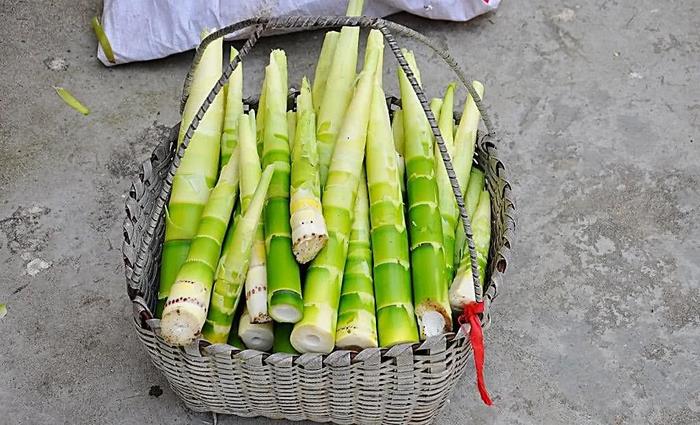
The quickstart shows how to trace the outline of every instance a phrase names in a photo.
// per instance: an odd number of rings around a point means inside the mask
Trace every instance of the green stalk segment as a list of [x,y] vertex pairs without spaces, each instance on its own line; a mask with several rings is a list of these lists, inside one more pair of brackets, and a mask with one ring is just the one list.
[[297,99],[297,126],[292,151],[290,216],[294,254],[298,262],[303,264],[312,260],[324,246],[328,238],[328,234],[325,221],[323,217],[320,195],[319,161],[315,130],[315,115],[313,110],[311,90],[308,82],[305,77],[302,81],[301,91]]
[[[156,316],[160,318],[178,272],[187,257],[191,241],[196,234],[201,215],[211,190],[217,180],[222,126],[224,112],[223,95],[219,94],[206,112],[192,138],[173,179],[173,185],[166,215],[166,226],[160,273],[160,283]],[[184,108],[178,141],[178,146],[182,141],[187,129],[198,110],[219,78],[222,67],[222,40],[218,39],[210,44],[206,49],[199,64],[195,70],[190,94]]]
[[377,334],[374,292],[372,274],[372,254],[370,240],[369,206],[366,177],[363,169],[358,186],[353,216],[353,220],[343,278],[342,289],[339,303],[338,318],[336,333],[336,347],[343,349],[354,349],[359,351],[365,348],[377,347]]
[[[405,156],[409,207],[409,228],[413,289],[416,314],[422,339],[447,332],[451,330],[451,314],[448,296],[448,283],[445,277],[445,262],[441,218],[438,203],[438,191],[436,178],[432,131],[418,98],[405,74],[399,69],[400,87],[404,117]],[[409,63],[415,62],[412,53],[403,50]],[[414,64],[411,69],[417,69]]]
[[[477,168],[472,168],[470,172],[468,183],[465,196],[465,207],[468,215],[472,221],[480,198],[480,193],[484,190],[485,184],[485,177],[483,172]],[[455,230],[457,236],[455,244],[455,268],[458,268],[466,251],[468,257],[468,248],[465,233],[460,219]]]
[[[359,34],[360,27],[343,27],[338,37],[326,83],[323,93],[323,97],[318,108],[317,126],[316,131],[318,142],[321,187],[325,186],[329,167],[338,135],[344,120],[348,106],[353,96],[353,87],[355,80],[358,54]],[[350,0],[347,11],[350,16],[356,16],[362,13],[363,0]]]
[[247,348],[262,351],[269,351],[273,345],[273,323],[269,321],[265,323],[253,323],[248,311],[245,307],[239,321],[237,332],[240,338]]
[[267,249],[268,313],[274,320],[280,322],[295,323],[301,319],[303,308],[299,267],[293,255],[290,220],[290,148],[288,138],[288,129],[286,109],[287,101],[286,75],[282,77],[282,73],[286,68],[286,59],[283,63],[284,51],[276,50],[270,54],[270,63],[266,68],[265,85],[266,89],[263,159],[264,167],[275,164],[276,168],[271,183],[264,214],[264,225]]
[[[479,275],[479,282],[482,289],[485,281],[486,269],[489,251],[491,232],[491,211],[490,196],[489,191],[485,190],[480,192],[478,204],[471,221],[477,260],[477,267]],[[471,266],[471,258],[468,249],[466,249],[455,278],[450,290],[450,303],[453,309],[458,310],[462,310],[465,305],[476,301],[474,284]]]
[[199,335],[206,318],[211,291],[224,237],[235,201],[239,182],[239,160],[234,159],[222,169],[221,175],[209,198],[202,214],[197,233],[194,238],[186,260],[179,271],[164,307],[161,323],[161,333],[165,341],[174,345],[186,345],[192,343]]
[[336,31],[328,31],[325,35],[318,61],[316,66],[313,83],[312,94],[313,105],[315,113],[318,114],[324,94],[325,88],[332,63],[337,43],[340,33]]
[[[259,221],[257,228],[251,252],[250,263],[245,282],[245,292],[247,311],[253,323],[265,323],[271,321],[267,311],[267,282],[266,255],[263,223]],[[261,176],[261,167],[260,160],[257,154],[255,136],[255,111],[251,111],[248,115],[242,114],[239,118],[238,130],[239,134],[239,149],[241,168],[240,186],[241,206],[241,213],[247,211]]]
[[384,93],[381,88],[375,84],[372,98],[366,150],[366,162],[370,209],[374,286],[379,344],[383,348],[402,343],[413,343],[418,341],[418,334],[412,301],[408,235],[406,225],[398,166]]
[[[452,282],[454,270],[455,229],[458,218],[458,210],[453,190],[437,144],[435,142],[434,151],[437,174],[439,205],[442,222],[445,256],[446,277],[448,284]],[[450,84],[447,88],[444,97],[435,108],[431,108],[439,123],[439,128],[451,159],[454,152],[453,144],[454,122],[453,116],[455,84]]]
[[[243,65],[241,61],[232,74],[227,85],[225,112],[223,126],[223,132],[221,136],[220,167],[222,167],[228,162],[238,143],[238,125],[239,117],[243,112],[242,92],[243,78]],[[230,55],[231,61],[238,55],[238,51],[232,47]]]
[[[338,136],[338,142],[335,147],[326,185],[323,194],[323,214],[327,225],[329,237],[328,242],[312,262],[306,275],[303,319],[296,324],[291,336],[291,344],[300,352],[330,353],[333,349],[335,341],[338,307],[352,221],[352,216],[357,190],[359,176],[362,170],[369,117],[369,108],[376,69],[380,52],[370,54],[360,75],[354,94]],[[369,36],[382,37],[374,29]]]
[[294,325],[289,323],[280,323],[274,322],[273,330],[274,330],[273,352],[278,353],[299,354],[290,343],[290,336],[293,329]]
[[[454,170],[464,197],[466,195],[470,172],[472,168],[475,145],[480,115],[472,96],[468,94],[465,104],[462,117],[455,133],[454,148],[455,153],[453,162]],[[462,250],[466,243],[466,236],[462,228],[461,220],[459,220],[457,226],[455,246],[455,268],[459,263],[463,254]],[[484,92],[484,87],[479,81],[472,81],[473,86],[480,98],[483,98]]]
[[265,199],[273,174],[274,166],[269,166],[264,171],[248,208],[236,223],[231,242],[226,253],[226,259],[218,270],[213,290],[208,314],[202,332],[203,337],[212,343],[223,343],[227,341],[247,273],[252,248]]

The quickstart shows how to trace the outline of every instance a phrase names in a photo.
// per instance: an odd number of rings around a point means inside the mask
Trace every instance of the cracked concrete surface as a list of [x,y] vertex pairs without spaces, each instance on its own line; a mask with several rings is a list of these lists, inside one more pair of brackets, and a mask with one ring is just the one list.
[[[449,45],[457,60],[486,85],[486,99],[505,140],[499,151],[511,177],[518,204],[518,228],[514,254],[501,295],[493,307],[493,325],[488,332],[486,378],[496,406],[487,408],[479,402],[471,368],[436,423],[533,424],[700,424],[700,164],[700,6],[697,2],[529,0],[503,3],[499,12],[465,23],[433,23],[401,14],[393,18]],[[106,69],[94,59],[95,41],[88,22],[101,6],[88,0],[32,3],[11,0],[2,2],[0,21],[7,35],[0,40],[0,242],[0,303],[7,303],[8,315],[0,320],[0,422],[10,424],[70,423],[75,424],[164,424],[209,423],[209,416],[187,412],[150,364],[132,329],[120,253],[123,196],[135,171],[154,146],[154,136],[178,120],[178,96],[191,53],[149,63]],[[288,49],[290,82],[313,70],[320,33],[266,39],[245,69],[261,71],[267,51],[274,46]],[[434,96],[453,78],[434,56],[408,41],[418,52],[425,88]],[[86,118],[62,104],[53,91],[53,85],[64,86],[93,110]],[[246,71],[248,94],[260,85],[261,72]],[[222,423],[269,424],[269,420],[225,418]],[[388,92],[397,92],[393,69],[384,71]]]

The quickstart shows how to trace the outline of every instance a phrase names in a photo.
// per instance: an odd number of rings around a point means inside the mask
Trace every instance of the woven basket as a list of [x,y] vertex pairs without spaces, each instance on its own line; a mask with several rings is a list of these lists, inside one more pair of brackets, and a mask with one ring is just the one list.
[[[134,326],[154,365],[164,374],[173,390],[192,411],[231,414],[248,417],[258,416],[337,423],[419,424],[432,422],[469,363],[471,345],[462,330],[429,339],[419,344],[405,344],[386,349],[366,349],[360,352],[338,350],[328,355],[314,354],[270,354],[252,350],[239,350],[227,344],[211,345],[203,339],[188,347],[170,347],[160,336],[160,321],[152,316],[157,296],[161,251],[164,234],[164,208],[170,193],[174,172],[194,130],[210,103],[205,101],[179,150],[177,146],[177,126],[158,143],[150,159],[145,161],[127,196],[123,249],[128,294],[133,303]],[[504,166],[495,156],[495,134],[481,103],[477,100],[487,131],[479,135],[476,148],[477,164],[484,171],[492,202],[492,236],[486,282],[483,298],[485,309],[481,323],[486,327],[490,323],[489,307],[496,294],[505,270],[514,225],[513,204],[509,198],[510,187],[504,177]],[[289,18],[260,18],[226,27],[205,39],[199,49],[196,62],[207,43],[217,37],[252,26],[256,29],[239,53],[245,56],[262,32],[282,28],[324,28],[354,25],[381,29],[394,53],[398,48],[390,32],[407,35],[428,45],[443,57],[473,94],[473,89],[447,53],[435,47],[430,41],[408,29],[380,19],[333,17],[293,17]],[[237,63],[234,59],[208,98],[213,100]],[[425,97],[409,70],[408,75],[426,108]],[[397,99],[388,98],[392,111],[396,109]],[[437,125],[433,125],[437,140],[442,144]],[[248,100],[245,108],[256,107],[255,101]],[[401,55],[398,64],[408,69]],[[187,96],[189,75],[182,98]],[[432,126],[435,122],[431,114],[427,113]]]

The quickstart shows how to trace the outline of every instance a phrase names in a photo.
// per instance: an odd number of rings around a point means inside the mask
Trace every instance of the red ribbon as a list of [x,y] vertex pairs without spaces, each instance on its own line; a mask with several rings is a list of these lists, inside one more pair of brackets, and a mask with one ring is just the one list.
[[470,323],[469,337],[473,349],[477,380],[477,385],[482,401],[487,405],[491,406],[493,403],[488,394],[484,380],[483,370],[484,362],[484,351],[483,334],[480,320],[478,314],[484,313],[484,307],[483,302],[477,303],[474,302],[464,305],[462,314],[458,319],[459,324],[462,326],[462,330],[466,333],[465,324]]

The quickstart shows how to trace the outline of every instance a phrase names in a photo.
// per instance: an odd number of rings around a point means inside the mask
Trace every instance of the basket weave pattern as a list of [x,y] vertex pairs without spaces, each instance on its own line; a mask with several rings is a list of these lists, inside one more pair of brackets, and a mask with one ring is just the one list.
[[[227,344],[211,345],[204,340],[185,348],[169,346],[160,336],[160,321],[152,316],[157,297],[159,268],[164,231],[164,214],[157,204],[163,200],[163,189],[169,194],[168,176],[178,155],[177,142],[178,126],[158,143],[150,159],[145,161],[127,196],[123,249],[128,294],[133,303],[135,328],[153,363],[166,377],[171,387],[192,411],[252,416],[339,423],[414,424],[432,423],[469,363],[471,345],[462,330],[429,339],[419,344],[405,344],[386,349],[366,349],[360,352],[336,351],[328,355],[314,354],[293,355],[264,353],[254,350],[239,350]],[[496,158],[492,132],[479,136],[475,152],[478,165],[485,173],[492,201],[492,236],[484,295],[485,311],[482,323],[487,327],[490,321],[489,305],[496,296],[506,268],[515,223],[509,185],[505,178],[503,164]],[[398,102],[391,97],[388,101],[393,110]]]

